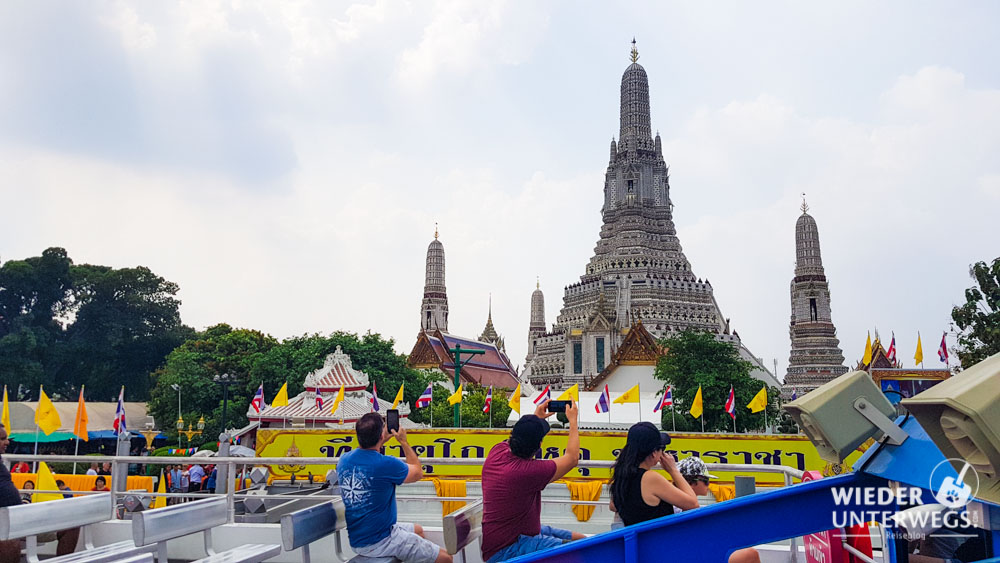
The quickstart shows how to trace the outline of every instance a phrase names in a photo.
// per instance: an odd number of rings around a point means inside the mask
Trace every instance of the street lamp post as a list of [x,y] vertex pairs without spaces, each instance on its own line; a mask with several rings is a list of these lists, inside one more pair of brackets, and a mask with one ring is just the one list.
[[171,388],[178,392],[178,418],[177,422],[178,438],[178,448],[182,447],[181,443],[180,432],[183,428],[183,422],[181,410],[181,387],[177,384],[171,384]]
[[223,387],[224,397],[222,424],[222,432],[226,432],[228,401],[228,392],[229,386],[237,383],[237,378],[227,373],[225,374],[217,375],[213,377],[213,381]]
[[179,434],[183,433],[187,438],[190,446],[190,442],[194,436],[202,434],[205,427],[205,422],[204,417],[200,417],[197,423],[197,430],[192,429],[192,425],[189,421],[187,430],[183,430],[182,425],[182,421],[178,421],[178,428]]

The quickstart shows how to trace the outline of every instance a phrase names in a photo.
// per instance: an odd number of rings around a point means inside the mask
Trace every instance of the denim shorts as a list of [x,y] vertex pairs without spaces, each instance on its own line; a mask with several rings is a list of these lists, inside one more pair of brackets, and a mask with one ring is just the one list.
[[572,532],[566,530],[543,525],[539,534],[535,536],[522,535],[512,544],[500,550],[489,559],[487,563],[498,563],[522,555],[556,547],[572,540]]
[[416,534],[412,523],[397,523],[393,527],[388,537],[371,545],[352,549],[359,555],[372,558],[389,558],[394,557],[406,563],[434,563],[441,551],[438,545]]

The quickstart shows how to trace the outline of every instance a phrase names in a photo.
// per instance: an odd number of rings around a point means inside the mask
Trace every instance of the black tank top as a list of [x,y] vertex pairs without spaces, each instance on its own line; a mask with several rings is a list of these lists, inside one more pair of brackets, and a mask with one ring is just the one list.
[[639,474],[625,486],[625,498],[624,506],[616,506],[619,514],[625,525],[631,525],[657,518],[674,513],[674,508],[671,504],[661,500],[657,506],[647,505],[642,496],[641,483],[646,470],[641,468]]

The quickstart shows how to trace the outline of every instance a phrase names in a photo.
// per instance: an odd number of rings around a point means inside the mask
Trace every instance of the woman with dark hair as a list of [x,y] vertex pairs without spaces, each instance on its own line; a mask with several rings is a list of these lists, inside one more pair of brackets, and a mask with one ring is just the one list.
[[[625,446],[618,456],[614,466],[610,487],[611,493],[610,509],[618,513],[625,525],[631,525],[674,513],[675,506],[681,510],[689,510],[699,506],[696,494],[681,474],[672,455],[665,453],[664,448],[670,441],[669,435],[661,432],[650,422],[639,422],[629,429]],[[672,477],[673,483],[652,469],[658,464]]]

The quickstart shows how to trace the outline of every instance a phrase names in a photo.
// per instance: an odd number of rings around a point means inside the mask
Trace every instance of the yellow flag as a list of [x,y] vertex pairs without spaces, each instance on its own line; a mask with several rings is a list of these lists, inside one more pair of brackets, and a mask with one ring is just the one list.
[[558,400],[572,400],[579,404],[579,389],[578,384],[575,384],[569,388],[556,398]]
[[392,409],[396,409],[398,404],[402,401],[403,398],[404,386],[402,383],[392,404]]
[[331,413],[336,413],[339,406],[344,399],[345,391],[344,385],[342,385],[335,398],[331,407]]
[[[58,490],[58,487],[52,474],[45,462],[39,463],[36,488],[40,490]],[[56,500],[60,500],[64,498],[61,493],[34,493],[32,496],[32,502],[35,503]]]
[[8,399],[7,388],[5,384],[3,393],[2,412],[2,416],[0,416],[0,420],[7,431],[8,435],[14,431],[11,425],[10,418]]
[[448,402],[450,405],[454,405],[458,404],[462,402],[462,397],[463,385],[460,384],[458,388],[455,393],[448,397]]
[[519,414],[520,414],[521,385],[522,384],[518,384],[512,394],[509,398],[508,403],[511,409]]
[[87,428],[88,424],[88,417],[85,404],[83,386],[81,386],[73,433],[80,439],[84,441],[89,441]]
[[872,353],[873,353],[870,333],[869,331],[866,343],[863,360],[863,365],[870,365],[872,358]]
[[[918,340],[915,354],[914,359],[916,364],[922,364],[923,360],[922,344],[919,332],[918,333]],[[6,410],[6,394],[5,397],[5,401],[4,405]]]
[[288,405],[288,400],[287,381],[282,386],[272,402],[270,407],[279,407]]
[[703,413],[703,406],[702,389],[700,385],[691,406],[690,413],[694,418],[700,418]]
[[[156,496],[150,506],[150,509],[162,508],[167,506],[167,497]],[[156,493],[166,493],[166,481],[163,470],[161,470]]]
[[767,405],[767,396],[766,385],[754,397],[747,406],[753,414],[759,412],[765,409]]
[[639,385],[637,384],[625,392],[619,397],[612,402],[616,404],[633,403],[639,403]]
[[40,386],[40,393],[39,404],[35,414],[35,423],[46,435],[50,435],[61,427],[61,420],[54,406]]

